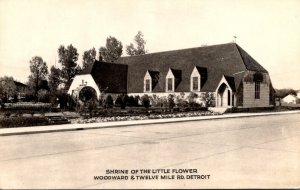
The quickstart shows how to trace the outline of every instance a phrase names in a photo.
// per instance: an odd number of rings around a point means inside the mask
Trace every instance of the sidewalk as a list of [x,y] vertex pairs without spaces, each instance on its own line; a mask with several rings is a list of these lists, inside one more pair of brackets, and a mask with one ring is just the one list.
[[99,123],[77,124],[51,125],[45,126],[24,127],[12,128],[6,128],[0,129],[0,136],[19,135],[25,134],[46,133],[52,132],[69,131],[104,128],[121,127],[139,125],[155,124],[166,123],[183,122],[192,121],[198,121],[205,120],[220,119],[235,118],[244,117],[263,116],[274,115],[291,114],[300,113],[300,110],[294,111],[275,112],[253,113],[233,113],[221,115],[207,116],[190,117],[178,118],[154,119],[148,120],[139,120],[123,121],[107,122]]

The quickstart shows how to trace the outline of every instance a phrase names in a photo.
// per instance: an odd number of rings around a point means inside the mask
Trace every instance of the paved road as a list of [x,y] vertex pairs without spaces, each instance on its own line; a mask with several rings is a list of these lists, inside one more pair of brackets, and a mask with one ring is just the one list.
[[[201,121],[162,124],[127,127],[51,133],[0,137],[0,188],[222,188],[233,188],[300,187],[300,114],[283,115]],[[93,176],[104,176],[107,169],[139,170],[144,169],[162,169],[169,170],[190,169],[194,173],[182,174],[185,180],[175,179],[160,179],[136,180],[121,181],[117,180],[95,180]],[[147,175],[155,178],[155,174]],[[174,174],[166,174],[170,178]]]

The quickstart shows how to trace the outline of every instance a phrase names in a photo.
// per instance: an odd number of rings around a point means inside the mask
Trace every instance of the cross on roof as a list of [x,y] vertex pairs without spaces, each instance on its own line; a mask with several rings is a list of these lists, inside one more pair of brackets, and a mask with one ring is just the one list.
[[236,42],[237,36],[235,35],[233,37],[234,39],[235,44]]

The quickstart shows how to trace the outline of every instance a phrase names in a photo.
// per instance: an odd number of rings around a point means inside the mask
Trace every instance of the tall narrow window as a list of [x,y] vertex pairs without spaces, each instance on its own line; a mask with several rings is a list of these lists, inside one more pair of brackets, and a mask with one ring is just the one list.
[[193,87],[192,88],[194,91],[198,91],[199,90],[198,87],[198,77],[193,77],[192,79],[192,83]]
[[167,81],[167,89],[168,91],[172,91],[173,89],[173,79],[172,78],[168,78]]
[[227,96],[228,101],[226,102],[228,102],[228,106],[230,106],[231,95],[229,89],[228,91],[228,98]]
[[255,82],[255,99],[260,99],[260,82]]
[[150,81],[151,80],[147,79],[145,81],[145,90],[146,92],[150,92]]

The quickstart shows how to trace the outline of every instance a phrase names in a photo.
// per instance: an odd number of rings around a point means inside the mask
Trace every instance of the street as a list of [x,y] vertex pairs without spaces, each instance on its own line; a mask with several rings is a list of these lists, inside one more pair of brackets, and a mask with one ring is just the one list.
[[[300,113],[284,115],[262,116],[255,117],[171,123],[100,129],[71,131],[0,137],[0,188],[6,189],[19,188],[31,189],[36,188],[94,188],[212,188],[300,188]],[[130,179],[131,171],[143,172],[150,175],[136,175],[134,181]],[[129,179],[119,177],[127,172]],[[120,178],[113,180],[113,175]],[[181,174],[185,179],[179,179]],[[98,180],[94,178],[100,176]]]

